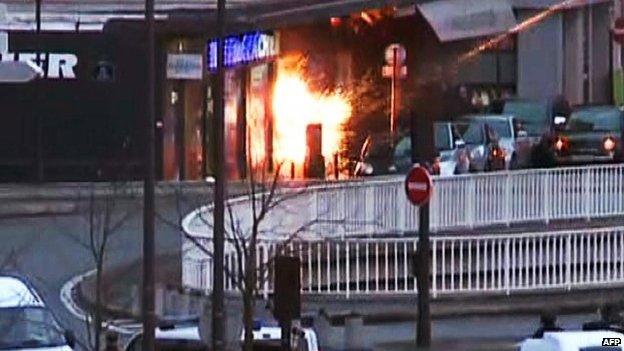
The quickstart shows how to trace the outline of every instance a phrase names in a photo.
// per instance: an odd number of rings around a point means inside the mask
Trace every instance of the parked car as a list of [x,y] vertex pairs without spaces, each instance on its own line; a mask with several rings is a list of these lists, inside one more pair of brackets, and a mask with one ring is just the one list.
[[504,100],[503,103],[496,106],[502,106],[502,108],[490,111],[491,114],[500,114],[512,116],[520,120],[523,124],[529,137],[539,138],[548,131],[555,130],[564,125],[571,112],[571,109],[568,102],[563,97],[555,97],[536,100],[524,99],[517,99],[513,98]]
[[592,106],[578,108],[572,113],[563,130],[557,133],[553,141],[553,150],[557,164],[576,164],[599,163],[620,162],[624,161],[622,143],[624,135],[624,113],[620,108],[613,106]]
[[[400,139],[392,149],[389,138],[369,137],[362,148],[361,159],[356,167],[355,175],[376,175],[396,173],[405,173],[412,167],[411,148],[411,137],[407,136]],[[435,139],[435,147],[439,154],[433,168],[433,173],[444,176],[467,173],[469,169],[469,159],[464,148],[465,144],[453,122],[438,122],[434,124]]]
[[75,340],[73,333],[62,329],[52,313],[36,290],[24,278],[13,275],[0,275],[0,350],[27,350],[50,351],[69,351],[74,348]]
[[503,101],[501,110],[491,111],[493,113],[513,116],[516,121],[516,126],[522,126],[522,130],[526,133],[522,138],[522,142],[519,144],[512,160],[512,168],[525,168],[537,166],[543,166],[536,161],[534,155],[540,152],[543,146],[539,144],[544,142],[543,138],[548,138],[552,133],[562,129],[570,115],[571,110],[568,102],[564,99],[559,97],[538,100],[518,99],[508,99]]
[[605,345],[618,343],[614,340],[624,340],[624,334],[611,331],[562,331],[560,332],[546,332],[542,338],[530,338],[523,341],[520,346],[520,351],[613,351],[622,351],[622,345],[617,346],[613,345]]
[[[267,351],[277,351],[282,350],[281,343],[282,329],[275,321],[265,321],[255,320],[253,333],[254,343],[254,350]],[[319,351],[318,339],[315,331],[311,328],[294,326],[291,330],[291,350],[296,351]],[[244,339],[244,330],[241,333],[241,344]]]
[[463,117],[464,123],[458,123],[457,125],[461,132],[463,141],[466,143],[466,147],[470,160],[470,170],[473,172],[492,171],[508,169],[511,163],[512,156],[515,151],[515,140],[513,126],[513,120],[510,116],[492,115],[471,115]]
[[[173,351],[177,350],[184,351],[206,351],[209,347],[201,338],[199,333],[198,320],[189,322],[175,323],[161,323],[159,327],[155,329],[155,351]],[[137,351],[142,350],[143,333],[139,332],[131,337],[125,348],[126,351]]]
[[355,167],[354,174],[357,176],[367,176],[382,175],[396,173],[396,168],[393,162],[393,147],[392,138],[389,133],[376,133],[368,136],[362,146],[359,159]]

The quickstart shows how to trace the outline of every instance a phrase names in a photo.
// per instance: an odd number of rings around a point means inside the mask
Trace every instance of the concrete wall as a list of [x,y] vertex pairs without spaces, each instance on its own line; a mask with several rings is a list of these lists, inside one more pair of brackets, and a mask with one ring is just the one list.
[[610,103],[611,99],[610,86],[611,82],[610,63],[611,48],[610,27],[611,20],[610,15],[609,6],[605,5],[593,6],[590,11],[591,17],[592,38],[591,65],[591,87],[590,91],[589,102],[594,103]]
[[[563,93],[563,19],[562,15],[558,14],[533,27],[518,34],[517,52],[518,56],[518,71],[517,92],[520,97],[534,99],[557,95]],[[518,13],[518,23],[535,14],[535,11],[523,11]]]
[[564,38],[564,56],[565,60],[564,81],[564,94],[572,105],[584,103],[584,93],[583,84],[584,80],[583,73],[583,45],[584,41],[583,37],[584,33],[583,28],[584,20],[582,11],[567,11],[564,16],[565,29]]
[[[531,28],[522,32],[518,36],[518,79],[517,83],[518,95],[523,98],[541,98],[563,94],[572,104],[595,103],[607,103],[611,102],[610,83],[610,69],[611,41],[609,31],[611,21],[609,4],[602,4],[591,7],[581,7],[558,14]],[[538,13],[533,10],[521,10],[517,13],[519,22]],[[589,67],[588,75],[584,71],[585,62]]]

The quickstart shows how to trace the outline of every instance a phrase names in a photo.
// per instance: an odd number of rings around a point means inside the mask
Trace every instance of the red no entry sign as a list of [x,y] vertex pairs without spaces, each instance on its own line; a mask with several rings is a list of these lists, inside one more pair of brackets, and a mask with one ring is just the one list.
[[424,206],[430,199],[432,194],[433,186],[431,176],[425,167],[418,166],[411,169],[407,175],[405,183],[405,191],[410,202],[416,206]]

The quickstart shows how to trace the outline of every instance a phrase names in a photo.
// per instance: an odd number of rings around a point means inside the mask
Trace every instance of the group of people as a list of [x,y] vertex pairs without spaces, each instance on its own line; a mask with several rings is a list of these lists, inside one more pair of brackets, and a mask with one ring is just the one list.
[[[616,304],[609,303],[604,305],[599,308],[600,319],[582,324],[582,331],[603,330],[609,330],[624,333],[624,318],[621,314],[621,308]],[[564,330],[557,322],[557,316],[553,313],[548,312],[542,314],[540,317],[540,326],[533,335],[533,338],[542,338],[545,332],[555,332]]]

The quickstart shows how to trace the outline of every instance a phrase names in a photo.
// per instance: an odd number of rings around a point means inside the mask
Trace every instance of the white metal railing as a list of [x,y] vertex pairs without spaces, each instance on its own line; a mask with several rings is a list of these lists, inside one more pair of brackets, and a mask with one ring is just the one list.
[[[430,220],[432,232],[444,231],[532,222],[548,223],[553,220],[600,218],[624,214],[624,164],[612,165],[517,171],[464,175],[434,179],[434,191],[431,203]],[[406,200],[402,176],[379,179],[332,183],[305,188],[299,196],[283,203],[271,211],[261,225],[264,233],[273,233],[272,237],[289,234],[307,222],[316,222],[308,228],[308,232],[320,238],[356,235],[409,233],[418,229],[418,210]],[[205,207],[190,214],[183,222],[184,230],[192,236],[208,238],[211,232],[205,222],[212,220],[211,207]],[[237,220],[247,225],[250,209],[249,202],[244,198],[230,200]]]
[[[624,226],[615,228],[549,232],[545,233],[467,236],[439,236],[431,238],[432,278],[432,295],[472,293],[511,293],[524,290],[561,288],[568,289],[598,285],[624,283]],[[412,271],[412,256],[417,246],[417,238],[379,238],[375,239],[350,238],[290,242],[283,250],[301,259],[301,284],[303,293],[341,295],[348,296],[366,294],[413,294],[417,288]],[[183,282],[185,286],[210,291],[211,283],[211,269],[210,260],[206,255],[194,253],[183,256]],[[278,240],[260,242],[257,260],[259,266],[267,263],[280,245]],[[259,279],[260,289],[266,297],[272,290],[271,268]],[[229,272],[235,272],[236,261],[234,251],[226,249],[226,267]],[[228,275],[225,282],[226,289],[234,290],[234,277]]]

